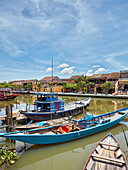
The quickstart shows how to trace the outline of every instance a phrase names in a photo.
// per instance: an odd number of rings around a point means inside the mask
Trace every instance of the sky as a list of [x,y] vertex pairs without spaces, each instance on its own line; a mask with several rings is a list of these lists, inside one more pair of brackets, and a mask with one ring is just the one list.
[[0,0],[0,81],[26,80],[35,79],[39,80],[47,76],[52,76],[52,58],[53,60],[53,72],[54,76],[58,76],[60,78],[69,78],[73,75],[85,75],[90,76],[93,74],[100,74],[114,72],[118,72],[121,70],[128,70],[128,0],[4,0]]

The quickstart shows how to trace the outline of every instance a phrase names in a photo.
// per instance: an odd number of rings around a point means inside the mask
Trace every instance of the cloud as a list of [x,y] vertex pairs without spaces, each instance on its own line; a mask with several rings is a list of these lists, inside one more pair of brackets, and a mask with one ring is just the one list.
[[61,72],[61,74],[72,74],[73,73],[73,69],[76,67],[71,67],[67,68],[64,68]]
[[99,67],[101,66],[98,65],[93,65],[94,68]]
[[46,71],[47,72],[52,72],[52,68],[50,67],[48,67]]
[[91,76],[92,75],[92,71],[94,70],[88,70],[88,73],[87,71],[86,76]]
[[109,69],[102,68],[98,68],[98,70],[96,70],[94,74],[98,74],[103,72],[107,72],[108,70]]
[[[36,62],[42,64],[46,64],[47,65],[48,64],[52,64],[47,60],[42,60],[37,58],[29,57],[31,58]],[[48,57],[44,57],[42,58],[46,58]]]
[[65,63],[62,64],[57,67],[60,68],[69,67],[69,65]]
[[[128,52],[128,50],[125,51],[113,53],[103,56],[104,59],[105,57],[106,61],[107,62],[114,67],[121,69],[127,70],[128,67],[127,66],[126,62],[124,62],[124,61],[128,60],[124,58],[127,58]],[[120,58],[117,58],[118,57]]]

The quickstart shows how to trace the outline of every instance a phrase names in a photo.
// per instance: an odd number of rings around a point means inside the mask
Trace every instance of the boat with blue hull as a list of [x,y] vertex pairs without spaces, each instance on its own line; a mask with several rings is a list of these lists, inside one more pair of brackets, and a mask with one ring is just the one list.
[[66,124],[48,127],[37,129],[32,130],[22,131],[7,133],[2,133],[1,132],[0,137],[4,137],[10,139],[16,140],[27,143],[36,144],[54,144],[66,142],[74,140],[85,137],[110,128],[116,125],[126,117],[128,113],[128,108],[124,108],[119,110],[104,114],[95,116],[94,115],[90,115],[86,116],[82,119],[76,120],[68,120],[70,121]]
[[91,99],[92,98],[88,98],[84,100],[74,102],[66,103],[65,105],[64,101],[66,100],[62,99],[59,99],[58,94],[56,93],[45,93],[39,92],[41,93],[36,93],[37,97],[37,99],[34,103],[34,109],[32,110],[24,111],[20,112],[32,120],[37,121],[41,121],[46,120],[55,119],[63,117],[65,117],[78,114],[80,113],[85,109],[86,109],[88,105],[89,107],[89,103]]

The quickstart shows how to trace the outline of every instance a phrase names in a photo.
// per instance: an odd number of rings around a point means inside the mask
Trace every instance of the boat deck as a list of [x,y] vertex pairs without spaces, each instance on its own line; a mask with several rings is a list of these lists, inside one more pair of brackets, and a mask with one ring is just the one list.
[[122,170],[122,169],[126,170],[126,165],[124,164],[126,164],[124,159],[122,155],[123,155],[121,148],[120,148],[118,143],[111,138],[109,137],[108,137],[105,139],[101,142],[100,141],[98,145],[95,149],[95,153],[94,151],[92,155],[91,156],[90,162],[91,161],[92,163],[90,167],[89,165],[89,168],[86,169],[93,170]]
[[100,154],[97,154],[101,156],[93,156],[94,161],[95,160],[90,170],[97,170],[101,169],[116,170],[122,170],[122,165],[124,162],[125,161],[121,161],[117,159],[115,155],[115,151],[112,151],[111,149],[111,151],[107,149],[104,149],[102,148],[99,153]]

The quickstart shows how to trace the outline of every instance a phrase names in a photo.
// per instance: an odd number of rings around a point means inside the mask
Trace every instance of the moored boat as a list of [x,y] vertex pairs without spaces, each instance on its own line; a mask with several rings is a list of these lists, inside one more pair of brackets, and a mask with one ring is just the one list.
[[110,133],[104,137],[96,146],[93,150],[88,159],[83,170],[100,170],[98,169],[105,170],[111,170],[109,169],[118,170],[128,170],[128,168],[126,160],[123,152],[119,144],[111,133]]
[[12,93],[11,95],[11,91],[12,90],[8,89],[4,88],[6,89],[0,89],[0,101],[4,101],[8,100],[13,99],[20,95],[21,94],[16,94]]
[[73,116],[69,117],[64,117],[56,119],[48,120],[49,121],[44,121],[32,123],[32,119],[28,124],[25,125],[17,126],[14,128],[17,130],[23,131],[32,129],[43,128],[49,126],[53,126],[65,123],[69,122],[67,121]]
[[32,120],[37,121],[41,121],[46,120],[55,119],[63,117],[72,116],[70,115],[75,115],[82,112],[83,110],[87,108],[88,105],[89,107],[89,103],[91,99],[91,98],[86,99],[84,100],[68,103],[65,104],[64,101],[64,99],[59,99],[57,93],[47,93],[43,92],[45,93],[36,93],[37,97],[37,99],[34,103],[34,109],[32,110],[24,111],[20,112]]
[[92,134],[105,130],[112,127],[117,124],[125,118],[128,112],[128,108],[125,108],[112,112],[96,116],[92,115],[85,116],[84,119],[76,120],[69,120],[69,123],[66,124],[48,127],[38,129],[23,131],[8,133],[4,133],[6,134],[1,133],[0,136],[3,137],[10,139],[21,141],[26,143],[37,144],[53,144],[66,142],[74,140],[85,137]]

